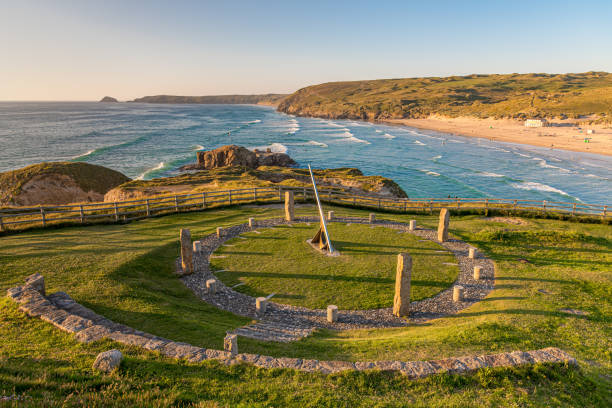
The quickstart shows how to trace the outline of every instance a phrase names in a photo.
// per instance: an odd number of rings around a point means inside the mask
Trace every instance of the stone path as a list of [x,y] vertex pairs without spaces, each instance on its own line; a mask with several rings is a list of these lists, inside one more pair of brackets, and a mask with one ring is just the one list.
[[[472,246],[462,241],[451,239],[441,245],[455,255],[460,272],[457,279],[451,286],[434,297],[410,303],[410,317],[405,319],[394,316],[391,307],[387,308],[364,310],[339,310],[338,322],[332,323],[327,322],[325,309],[312,309],[276,303],[269,300],[265,315],[258,315],[255,309],[255,299],[225,285],[220,281],[215,294],[209,294],[206,288],[206,280],[216,278],[210,268],[209,259],[214,256],[214,251],[230,239],[237,237],[246,232],[252,231],[246,222],[226,229],[220,240],[215,233],[201,239],[202,251],[194,255],[194,273],[181,278],[184,284],[191,289],[201,299],[221,309],[243,316],[259,320],[259,324],[270,324],[274,327],[289,332],[294,331],[293,339],[299,339],[319,328],[342,330],[366,328],[401,327],[411,324],[420,324],[429,320],[454,314],[483,299],[492,291],[494,284],[494,263],[479,251],[476,259],[468,258],[468,251]],[[414,231],[409,231],[409,226],[405,223],[376,220],[373,225],[388,227],[400,233],[412,233],[426,241],[436,241],[437,237],[436,231],[419,227]],[[251,331],[246,329],[233,333],[263,340],[286,342],[287,336],[274,336],[274,331],[269,331],[267,336],[249,336],[254,332],[260,332],[259,327]],[[278,219],[257,220],[256,228],[260,229],[289,224],[285,219]],[[331,222],[370,224],[369,219],[336,216]],[[464,286],[464,300],[459,302],[452,301],[452,292],[455,285]],[[299,217],[293,223],[318,223],[318,217]],[[473,279],[473,268],[476,264],[482,267],[480,280]],[[179,274],[181,266],[178,258],[176,267]]]
[[576,365],[576,360],[564,351],[554,347],[524,352],[518,351],[491,355],[469,356],[428,361],[383,361],[367,362],[325,361],[308,359],[276,357],[254,354],[232,354],[231,352],[197,347],[186,343],[172,341],[113,322],[74,301],[68,294],[61,291],[45,297],[44,285],[38,286],[28,283],[34,281],[40,284],[42,276],[36,274],[29,277],[25,285],[7,290],[7,296],[20,305],[19,309],[33,317],[38,317],[69,333],[74,334],[77,340],[84,343],[105,339],[111,339],[119,343],[138,347],[161,354],[169,358],[182,359],[195,363],[213,359],[227,365],[243,363],[251,364],[263,368],[285,368],[327,374],[350,370],[370,370],[397,371],[414,379],[442,373],[464,373],[487,367],[504,367],[538,363],[562,363]]
[[241,336],[263,341],[287,342],[299,340],[310,335],[315,329],[314,327],[307,328],[269,321],[262,321],[257,323],[235,329],[235,330],[229,333]]

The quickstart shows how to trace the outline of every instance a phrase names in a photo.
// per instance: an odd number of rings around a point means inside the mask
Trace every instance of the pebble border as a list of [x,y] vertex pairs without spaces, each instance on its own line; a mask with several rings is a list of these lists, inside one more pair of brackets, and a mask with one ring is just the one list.
[[[457,260],[460,272],[456,281],[448,288],[431,298],[410,302],[410,317],[401,319],[393,315],[392,307],[366,310],[339,310],[337,322],[331,323],[326,320],[326,309],[311,309],[268,301],[267,312],[263,315],[258,315],[255,309],[255,298],[234,290],[218,280],[217,292],[211,295],[206,288],[206,280],[217,278],[210,268],[209,259],[215,251],[228,240],[252,230],[247,223],[224,228],[221,239],[215,234],[209,234],[200,240],[202,248],[201,252],[194,254],[194,273],[181,277],[182,282],[204,301],[221,309],[238,315],[255,319],[280,327],[293,327],[297,329],[312,330],[319,328],[342,330],[370,328],[401,327],[419,323],[457,313],[486,297],[494,289],[494,262],[479,252],[476,260],[468,257],[469,248],[475,248],[461,240],[451,239],[443,243],[438,243],[435,230],[420,228],[410,232],[408,223],[377,220],[371,224],[367,218],[343,217],[335,216],[331,222],[370,224],[374,226],[382,226],[397,230],[402,233],[411,233],[421,238],[435,242],[453,253]],[[281,218],[257,220],[256,228],[272,228],[279,225],[289,225],[293,223],[319,223],[318,217],[300,217],[289,223]],[[458,285],[464,286],[464,296],[462,301],[454,302],[452,298],[453,288]],[[473,278],[473,268],[477,265],[482,267],[479,281]],[[182,274],[181,262],[177,259],[177,274]]]
[[[367,370],[397,371],[413,379],[421,378],[440,373],[464,373],[487,367],[504,367],[538,363],[561,363],[577,365],[577,361],[570,355],[564,351],[554,347],[524,352],[518,351],[493,355],[472,356],[429,361],[413,361],[409,362],[395,361],[360,362],[338,361],[324,361],[307,359],[274,357],[255,354],[233,354],[227,351],[201,348],[186,343],[176,342],[136,330],[127,326],[113,322],[74,301],[69,295],[63,292],[58,292],[44,297],[44,284],[41,288],[27,283],[23,286],[7,289],[7,296],[20,305],[18,309],[33,317],[38,317],[69,333],[73,333],[78,341],[88,343],[103,339],[111,339],[125,345],[131,345],[158,352],[165,356],[176,359],[185,359],[190,362],[195,363],[213,359],[227,365],[242,363],[249,363],[262,368],[286,368],[326,374],[352,370],[362,371]],[[34,273],[26,282],[33,280],[40,282],[42,276]]]

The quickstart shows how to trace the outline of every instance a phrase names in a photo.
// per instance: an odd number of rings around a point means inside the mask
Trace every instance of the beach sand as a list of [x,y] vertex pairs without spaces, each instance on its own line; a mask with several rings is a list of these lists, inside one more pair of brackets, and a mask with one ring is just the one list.
[[[581,152],[585,152],[612,156],[612,125],[582,125],[578,127],[574,121],[566,120],[553,121],[551,126],[539,128],[526,128],[522,121],[510,120],[481,119],[461,117],[457,118],[435,117],[424,119],[395,119],[382,121],[383,123],[396,124],[471,137],[478,137],[496,141],[515,143]],[[593,129],[595,134],[587,134],[587,129]],[[585,138],[589,138],[589,143],[585,143]]]

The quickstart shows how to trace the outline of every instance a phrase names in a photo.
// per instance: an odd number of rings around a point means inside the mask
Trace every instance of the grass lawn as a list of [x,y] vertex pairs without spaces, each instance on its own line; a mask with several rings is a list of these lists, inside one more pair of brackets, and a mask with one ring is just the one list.
[[218,249],[215,254],[226,258],[211,258],[211,264],[218,277],[229,286],[245,282],[235,290],[257,297],[274,293],[273,301],[312,308],[324,308],[333,303],[341,309],[368,309],[392,306],[398,252],[409,252],[413,259],[413,267],[411,289],[411,300],[418,300],[431,297],[450,286],[459,273],[455,256],[438,244],[430,241],[420,242],[418,236],[379,226],[331,222],[328,227],[333,246],[341,255],[332,257],[318,252],[306,241],[314,236],[319,227],[316,223],[310,225],[303,223],[263,229],[241,235],[249,239],[234,238]]
[[[385,373],[347,373],[328,377],[285,370],[262,370],[247,366],[225,367],[213,362],[194,365],[166,359],[152,353],[107,342],[83,345],[41,320],[25,317],[6,297],[0,300],[0,397],[15,394],[23,396],[23,405],[40,406],[171,406],[422,406],[611,406],[612,398],[612,228],[607,225],[528,219],[521,225],[493,222],[476,215],[451,218],[451,234],[478,247],[496,261],[496,289],[485,299],[456,315],[405,328],[360,330],[343,332],[323,331],[296,343],[278,344],[239,338],[240,351],[280,356],[344,360],[426,359],[557,346],[578,358],[580,368],[538,366],[529,368],[485,370],[466,376],[442,375],[419,381],[408,381],[400,375]],[[200,301],[173,276],[173,261],[178,253],[178,232],[181,227],[190,227],[195,238],[214,232],[215,228],[245,222],[248,217],[279,217],[281,210],[273,207],[241,207],[170,216],[120,225],[104,225],[33,231],[0,237],[0,290],[23,283],[24,277],[37,271],[45,275],[49,292],[64,290],[81,303],[114,320],[151,333],[200,346],[220,348],[226,331],[249,322],[243,318],[223,312]],[[118,373],[105,377],[90,370],[96,353],[118,346],[127,356]],[[435,227],[437,219],[433,216],[378,214],[378,218],[405,221],[415,217],[420,225]],[[366,211],[328,207],[340,215],[368,216]],[[315,214],[314,207],[301,207],[297,214]],[[563,312],[567,308],[584,314]]]

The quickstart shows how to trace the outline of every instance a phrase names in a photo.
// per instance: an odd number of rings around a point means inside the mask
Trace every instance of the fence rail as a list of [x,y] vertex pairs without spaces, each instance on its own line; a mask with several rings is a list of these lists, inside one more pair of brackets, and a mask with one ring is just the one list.
[[[206,209],[212,207],[250,203],[267,203],[282,202],[284,191],[294,191],[295,200],[310,201],[315,197],[312,188],[302,187],[279,186],[269,187],[248,188],[157,197],[135,200],[67,205],[7,208],[0,210],[0,231],[5,231],[10,229],[39,226],[45,227],[53,223],[68,222],[83,224],[93,220],[121,222],[144,218],[162,214]],[[611,217],[607,205],[497,198],[428,198],[400,199],[374,195],[356,194],[328,189],[319,188],[320,200],[325,203],[403,212],[422,211],[431,213],[442,208],[462,210],[502,209],[542,213],[558,213],[571,215]]]

